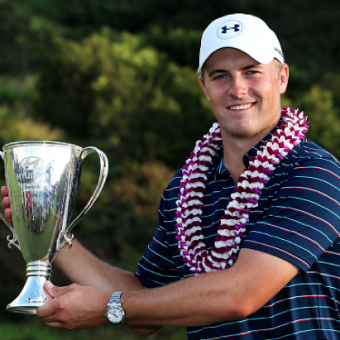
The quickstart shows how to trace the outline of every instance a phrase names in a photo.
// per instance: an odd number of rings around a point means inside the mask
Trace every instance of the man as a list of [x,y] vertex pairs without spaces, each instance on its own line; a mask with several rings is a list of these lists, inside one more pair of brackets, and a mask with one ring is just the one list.
[[[339,221],[340,211],[340,169],[338,161],[327,152],[305,138],[307,127],[304,115],[296,109],[281,110],[280,96],[287,90],[289,72],[277,37],[262,20],[251,15],[235,14],[217,19],[210,24],[202,36],[199,67],[201,86],[218,121],[195,147],[183,169],[177,173],[164,192],[161,200],[158,231],[140,261],[137,275],[109,266],[95,257],[74,240],[72,248],[63,248],[54,261],[75,284],[67,287],[54,287],[49,281],[45,287],[47,295],[53,298],[37,310],[37,314],[48,326],[75,329],[86,328],[110,321],[114,324],[124,324],[142,335],[151,334],[163,325],[188,326],[188,339],[307,339],[311,340],[337,339],[339,335],[340,271]],[[7,188],[2,188],[3,202],[6,218],[11,218]]]

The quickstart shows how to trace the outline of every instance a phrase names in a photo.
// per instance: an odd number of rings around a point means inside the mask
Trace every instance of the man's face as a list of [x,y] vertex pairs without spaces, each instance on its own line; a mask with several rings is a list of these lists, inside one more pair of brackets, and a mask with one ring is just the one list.
[[280,95],[285,92],[288,80],[288,67],[285,65],[279,76],[274,59],[268,64],[260,64],[256,61],[246,54],[238,50],[230,48],[224,48],[215,52],[209,57],[205,63],[203,73],[203,79],[200,79],[202,87],[216,117],[220,124],[222,135],[225,138],[253,140],[255,143],[267,135],[276,125],[279,119],[281,110]]

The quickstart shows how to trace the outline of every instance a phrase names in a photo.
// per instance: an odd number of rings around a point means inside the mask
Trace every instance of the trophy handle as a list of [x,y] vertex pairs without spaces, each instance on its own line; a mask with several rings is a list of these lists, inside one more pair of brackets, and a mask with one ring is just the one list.
[[[67,243],[72,247],[72,240],[75,236],[68,237],[68,235],[74,227],[84,216],[89,210],[97,199],[105,183],[108,173],[108,159],[104,152],[95,147],[90,146],[85,148],[81,152],[80,157],[82,161],[90,154],[97,153],[100,159],[100,170],[99,179],[97,185],[93,194],[88,202],[84,208],[81,212],[70,224],[65,230],[64,232],[60,234],[60,237],[57,243],[57,252]],[[60,242],[63,238],[64,242]]]
[[[6,219],[2,214],[1,212],[0,214],[0,218],[9,228],[12,232],[12,234],[13,238],[11,240],[11,235],[9,235],[7,236],[8,246],[10,248],[12,248],[12,245],[16,246],[21,251],[18,238],[13,227]],[[1,150],[0,152],[0,155],[3,161],[4,161],[4,154]]]

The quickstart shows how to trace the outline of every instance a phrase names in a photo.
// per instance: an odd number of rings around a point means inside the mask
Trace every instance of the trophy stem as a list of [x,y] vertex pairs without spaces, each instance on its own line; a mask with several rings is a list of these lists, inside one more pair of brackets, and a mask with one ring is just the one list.
[[43,286],[46,281],[50,279],[51,275],[51,263],[43,261],[35,261],[27,263],[26,272],[27,280],[24,287],[18,297],[14,301],[7,305],[6,309],[12,312],[24,314],[36,314],[36,308],[43,305],[47,298],[43,290]]

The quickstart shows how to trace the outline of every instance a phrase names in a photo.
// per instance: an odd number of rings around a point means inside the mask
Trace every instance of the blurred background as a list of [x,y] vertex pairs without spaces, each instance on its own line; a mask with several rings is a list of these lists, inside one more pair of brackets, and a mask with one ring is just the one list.
[[[138,260],[156,229],[158,205],[161,194],[176,170],[183,165],[196,140],[206,133],[214,120],[209,106],[200,88],[196,71],[198,64],[198,53],[202,31],[215,18],[235,12],[243,12],[260,16],[277,33],[291,71],[288,90],[283,99],[283,105],[302,109],[310,118],[310,131],[307,136],[340,158],[340,2],[332,0],[287,0],[283,2],[268,0],[240,0],[236,1],[200,0],[0,0],[0,145],[19,140],[57,140],[85,146],[95,145],[106,153],[110,162],[109,178],[98,200],[88,214],[74,230],[76,237],[94,253],[104,260],[128,270],[135,271]],[[101,326],[90,330],[73,332],[49,329],[36,317],[10,313],[4,308],[20,293],[25,281],[25,263],[18,249],[8,249],[6,237],[10,232],[3,223],[0,232],[0,340],[115,339],[138,339],[131,331],[108,326]],[[95,187],[98,178],[99,162],[95,155],[91,155],[84,162],[79,194],[75,214],[83,208]],[[185,329],[167,327],[150,339],[185,339]],[[70,283],[54,265],[52,281],[59,286]],[[4,185],[3,166],[0,170],[0,184]]]

